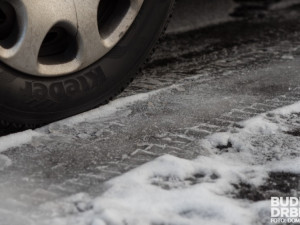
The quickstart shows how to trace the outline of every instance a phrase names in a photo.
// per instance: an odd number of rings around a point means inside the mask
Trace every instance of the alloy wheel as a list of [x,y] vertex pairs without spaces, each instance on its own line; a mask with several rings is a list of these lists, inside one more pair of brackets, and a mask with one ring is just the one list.
[[21,72],[32,75],[43,77],[52,77],[70,74],[83,69],[89,66],[101,58],[111,50],[124,36],[137,16],[145,0],[66,0],[62,1],[50,0],[45,1],[27,0],[0,0],[0,60],[9,66]]

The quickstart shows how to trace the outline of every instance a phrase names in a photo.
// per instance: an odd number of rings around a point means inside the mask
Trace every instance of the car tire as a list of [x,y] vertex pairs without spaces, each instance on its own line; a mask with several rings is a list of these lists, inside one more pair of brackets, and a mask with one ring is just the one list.
[[129,83],[133,80],[142,64],[143,64],[164,30],[174,4],[174,0],[145,0],[143,5],[139,13],[128,31],[115,47],[99,60],[86,68],[69,75],[54,77],[42,77],[34,76],[21,72],[10,67],[3,63],[0,63],[0,116],[2,126],[12,126],[22,129],[33,128],[72,116],[86,111],[107,103],[114,97],[124,90]]

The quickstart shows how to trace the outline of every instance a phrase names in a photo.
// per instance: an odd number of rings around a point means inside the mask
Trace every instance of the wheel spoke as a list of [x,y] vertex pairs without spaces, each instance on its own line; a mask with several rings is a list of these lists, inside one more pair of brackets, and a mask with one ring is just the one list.
[[[113,22],[108,29],[110,30],[110,34],[104,37],[99,32],[98,16],[99,10],[99,0],[74,0],[76,5],[77,10],[78,26],[78,37],[80,41],[79,48],[79,54],[77,58],[81,63],[81,68],[83,68],[94,62],[103,56],[117,44],[124,35],[131,25],[136,17],[144,1],[145,0],[120,0],[122,8],[120,12],[116,11],[114,16],[120,18],[114,18],[114,21],[120,21],[115,25]],[[128,10],[124,2],[128,1]],[[125,9],[125,13],[121,12]]]
[[109,51],[109,47],[105,45],[104,41],[99,34],[97,17],[98,15],[98,10],[99,0],[74,0],[76,7],[77,11],[78,27],[78,31],[77,36],[79,43],[79,50],[77,58],[80,62],[82,68],[88,66],[92,62],[94,62],[100,58],[101,56]]

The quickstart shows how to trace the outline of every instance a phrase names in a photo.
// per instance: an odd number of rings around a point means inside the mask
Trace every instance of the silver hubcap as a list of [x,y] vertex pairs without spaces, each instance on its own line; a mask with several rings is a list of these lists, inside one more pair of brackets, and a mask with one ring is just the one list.
[[33,75],[50,77],[63,75],[75,72],[84,68],[90,65],[98,60],[111,50],[121,39],[126,33],[138,14],[145,0],[46,0],[0,0],[0,31],[3,35],[0,36],[0,60],[12,67],[20,71]]

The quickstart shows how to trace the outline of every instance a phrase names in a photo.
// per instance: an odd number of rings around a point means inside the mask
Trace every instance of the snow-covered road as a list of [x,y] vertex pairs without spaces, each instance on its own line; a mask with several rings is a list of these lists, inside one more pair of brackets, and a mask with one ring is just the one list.
[[269,221],[269,196],[298,195],[299,172],[297,167],[299,154],[300,93],[300,10],[296,7],[289,9],[269,12],[263,17],[241,20],[177,35],[170,35],[161,43],[151,61],[141,74],[119,98],[107,105],[84,114],[38,129],[0,138],[0,225],[44,225],[158,224],[262,224]]
[[[193,160],[189,160],[169,155],[162,156],[125,174],[105,183],[106,189],[100,196],[93,198],[86,193],[82,193],[60,200],[42,205],[42,209],[49,213],[52,218],[42,222],[46,224],[73,225],[98,225],[113,224],[117,225],[128,224],[132,225],[151,224],[195,225],[200,224],[212,225],[249,224],[270,224],[270,198],[287,196],[294,197],[299,197],[300,151],[300,101],[298,103],[260,115],[246,121],[238,123],[226,132],[216,133],[198,141],[198,147],[199,156]],[[285,188],[282,183],[286,184]]]

